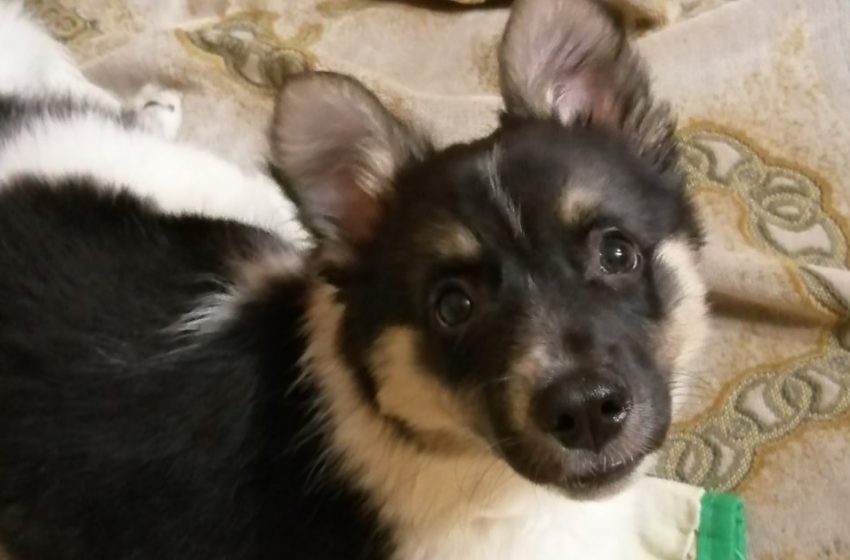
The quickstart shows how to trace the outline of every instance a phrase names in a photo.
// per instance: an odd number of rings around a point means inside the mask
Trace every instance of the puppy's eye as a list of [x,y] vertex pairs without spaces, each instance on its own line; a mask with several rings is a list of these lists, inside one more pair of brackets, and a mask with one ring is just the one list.
[[439,290],[434,305],[434,311],[436,318],[440,325],[451,328],[460,326],[471,318],[473,311],[473,300],[463,286],[453,283],[447,285]]
[[599,245],[599,262],[602,272],[606,274],[623,274],[632,272],[638,268],[642,258],[639,250],[634,243],[618,230],[612,228],[602,233]]

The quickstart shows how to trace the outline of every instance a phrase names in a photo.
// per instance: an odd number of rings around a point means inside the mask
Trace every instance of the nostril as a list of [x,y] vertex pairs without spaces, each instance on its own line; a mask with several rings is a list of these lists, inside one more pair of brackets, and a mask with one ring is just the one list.
[[600,406],[600,411],[603,418],[615,422],[619,422],[625,419],[627,412],[627,407],[622,401],[615,399],[610,399],[610,398],[603,401]]
[[566,434],[570,433],[576,429],[577,423],[574,417],[567,414],[563,414],[558,417],[555,427],[555,431],[559,433]]

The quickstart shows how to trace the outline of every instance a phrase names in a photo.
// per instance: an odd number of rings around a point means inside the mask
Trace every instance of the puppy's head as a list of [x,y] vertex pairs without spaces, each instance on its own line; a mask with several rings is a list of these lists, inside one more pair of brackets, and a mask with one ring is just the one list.
[[671,386],[696,350],[703,330],[703,288],[695,267],[698,233],[692,210],[675,167],[673,124],[666,107],[653,103],[644,69],[609,13],[592,0],[519,0],[515,5],[499,52],[505,110],[500,128],[487,138],[436,152],[426,140],[391,115],[372,94],[351,79],[331,74],[309,74],[291,81],[279,96],[272,136],[275,161],[294,188],[300,207],[319,239],[314,261],[323,282],[332,286],[343,312],[336,343],[377,412],[420,445],[477,446],[502,458],[524,477],[581,496],[616,487],[662,442],[671,420]]

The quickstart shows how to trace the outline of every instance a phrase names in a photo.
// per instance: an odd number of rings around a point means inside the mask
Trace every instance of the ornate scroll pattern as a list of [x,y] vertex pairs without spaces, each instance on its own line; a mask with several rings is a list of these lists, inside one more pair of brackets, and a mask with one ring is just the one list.
[[79,38],[96,32],[96,22],[84,18],[74,9],[67,7],[58,0],[27,0],[26,4],[29,9],[38,20],[44,23],[51,35],[60,41],[67,43]]
[[317,24],[304,25],[291,39],[283,40],[276,35],[273,26],[277,16],[266,11],[248,11],[238,13],[207,26],[189,31],[178,31],[178,36],[184,43],[218,58],[224,63],[229,75],[254,88],[271,93],[278,90],[287,76],[310,69],[315,63],[307,49],[321,36],[321,26]]
[[[731,490],[746,477],[759,447],[787,436],[804,423],[834,418],[850,410],[850,338],[847,327],[842,326],[832,331],[814,355],[747,377],[729,392],[724,401],[693,428],[673,435],[662,453],[657,469],[660,475],[719,490]],[[735,194],[747,203],[748,234],[761,248],[793,263],[807,290],[815,302],[838,317],[850,316],[848,292],[850,273],[847,269],[847,239],[828,203],[828,191],[806,174],[789,166],[774,164],[744,142],[729,135],[705,130],[693,130],[682,134],[683,157],[691,188],[696,189],[706,184]]]

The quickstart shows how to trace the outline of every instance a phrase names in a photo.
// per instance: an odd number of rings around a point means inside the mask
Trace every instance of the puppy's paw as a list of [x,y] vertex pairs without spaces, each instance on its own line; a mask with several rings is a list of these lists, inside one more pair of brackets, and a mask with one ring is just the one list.
[[182,120],[182,98],[178,92],[153,84],[147,84],[140,91],[133,100],[131,104],[136,117],[137,124],[144,129],[168,139],[176,139]]

